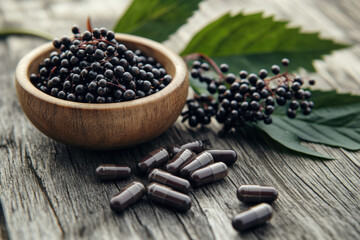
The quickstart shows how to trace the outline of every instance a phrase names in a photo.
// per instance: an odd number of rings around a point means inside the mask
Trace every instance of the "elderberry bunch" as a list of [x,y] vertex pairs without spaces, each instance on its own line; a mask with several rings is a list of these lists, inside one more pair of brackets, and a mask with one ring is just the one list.
[[37,73],[32,73],[30,77],[31,82],[40,90],[55,97],[71,101],[94,103],[109,103],[127,101],[147,96],[158,92],[171,82],[172,78],[166,71],[164,67],[151,56],[146,56],[140,49],[130,50],[124,45],[118,42],[115,38],[114,32],[103,28],[86,31],[81,34],[78,26],[72,27],[73,38],[64,37],[60,39],[54,39],[52,43],[57,50],[50,53],[49,57],[45,58],[40,64]]
[[196,97],[196,99],[193,99],[187,100],[187,104],[188,110],[182,113],[181,115],[184,116],[183,120],[181,121],[185,122],[188,118],[189,124],[190,126],[195,127],[199,123],[205,125],[209,124],[211,121],[211,117],[215,115],[217,111],[218,107],[218,105],[217,101],[209,96],[205,95],[201,95],[200,97]]
[[[311,95],[311,91],[303,89],[304,81],[302,77],[291,74],[287,71],[282,74],[279,65],[273,65],[271,69],[273,76],[269,76],[268,71],[262,68],[258,74],[250,73],[244,70],[240,71],[238,77],[232,73],[225,74],[229,69],[228,64],[221,64],[220,68],[210,59],[204,55],[200,55],[211,64],[214,69],[218,74],[217,78],[209,76],[210,67],[208,63],[197,60],[193,62],[191,73],[191,77],[207,84],[207,89],[210,95],[202,94],[201,96],[195,95],[195,98],[187,101],[188,110],[182,113],[183,121],[188,120],[190,126],[195,127],[199,124],[209,124],[211,117],[215,117],[219,123],[224,124],[223,131],[243,126],[247,123],[254,123],[262,120],[266,124],[272,124],[272,115],[278,106],[285,106],[287,117],[295,118],[299,111],[306,116],[311,113],[314,103],[310,101]],[[290,61],[284,57],[281,64],[287,69]],[[312,79],[308,81],[309,85],[314,85],[316,81]],[[210,94],[218,94],[216,99]]]

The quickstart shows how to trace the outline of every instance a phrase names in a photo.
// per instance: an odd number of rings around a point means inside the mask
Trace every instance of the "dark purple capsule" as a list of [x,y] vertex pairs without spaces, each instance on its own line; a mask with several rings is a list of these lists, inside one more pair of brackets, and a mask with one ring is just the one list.
[[189,196],[185,194],[178,192],[174,190],[169,187],[159,184],[155,183],[152,183],[147,186],[147,195],[149,200],[159,203],[178,210],[185,211],[189,210],[191,206],[191,200]]
[[199,186],[217,181],[222,179],[226,177],[228,173],[228,170],[227,165],[222,162],[218,162],[197,170],[192,173],[191,172],[190,179],[193,185],[198,187]]
[[110,200],[110,206],[112,210],[119,212],[123,211],[126,208],[132,204],[133,204],[142,198],[145,194],[145,186],[140,182],[134,181],[121,190],[117,195],[113,196]]
[[188,193],[191,189],[191,185],[188,180],[179,177],[159,169],[153,169],[149,174],[148,178],[148,182],[156,182],[170,187],[177,191],[179,191],[184,193]]
[[192,142],[186,143],[180,146],[174,146],[169,148],[169,150],[168,150],[171,155],[172,156],[173,156],[180,152],[181,150],[188,149],[196,153],[199,153],[205,150],[206,148],[206,147],[202,141],[200,140],[196,141],[194,141]]
[[215,162],[223,162],[229,166],[236,162],[237,158],[237,153],[233,150],[207,150],[213,157]]
[[166,149],[162,148],[159,148],[149,153],[144,157],[142,158],[138,164],[138,168],[140,172],[144,174],[148,173],[151,169],[155,168],[160,167],[166,163],[170,158],[169,154]]
[[123,165],[107,164],[101,164],[96,168],[95,173],[96,177],[100,180],[109,180],[126,179],[130,177],[131,173],[131,168],[128,166]]
[[254,185],[243,185],[238,188],[237,193],[237,197],[240,201],[247,202],[272,202],[276,200],[278,196],[278,194],[277,190],[273,187]]
[[196,157],[196,154],[190,150],[188,149],[184,149],[178,153],[165,165],[164,169],[168,172],[172,173],[172,174],[176,175],[182,167],[191,161]]
[[271,218],[273,214],[273,210],[271,206],[269,204],[265,203],[261,203],[261,204],[255,206],[235,216],[232,221],[232,225],[234,229],[238,231],[242,231],[258,225],[262,224],[271,219]]
[[211,154],[206,151],[200,154],[192,161],[187,164],[183,167],[181,168],[180,172],[180,176],[187,178],[189,177],[191,173],[210,164],[214,163],[214,160]]

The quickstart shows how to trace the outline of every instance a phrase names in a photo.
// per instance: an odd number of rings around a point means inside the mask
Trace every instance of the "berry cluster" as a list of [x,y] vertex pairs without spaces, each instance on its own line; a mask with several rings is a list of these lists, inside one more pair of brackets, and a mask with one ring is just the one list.
[[218,109],[218,104],[216,100],[204,94],[203,94],[199,96],[195,96],[195,99],[186,100],[188,101],[187,102],[188,111],[182,112],[181,116],[184,116],[183,121],[183,122],[187,120],[187,118],[189,122],[189,126],[196,127],[198,123],[205,125],[209,124],[211,121],[211,117],[215,115]]
[[[279,65],[272,65],[271,72],[275,75],[270,77],[266,69],[261,69],[258,74],[250,73],[244,70],[239,72],[239,77],[232,73],[225,74],[230,70],[228,64],[221,64],[220,68],[208,57],[204,55],[199,55],[208,62],[196,60],[192,64],[191,77],[207,84],[207,90],[210,94],[197,95],[192,99],[187,101],[188,110],[182,113],[183,121],[188,120],[190,126],[195,127],[199,124],[206,124],[210,123],[210,118],[214,116],[218,122],[224,124],[224,132],[232,128],[240,127],[247,123],[262,121],[266,124],[272,124],[271,114],[275,111],[276,106],[285,106],[288,118],[295,118],[299,110],[302,114],[307,115],[311,113],[314,103],[309,100],[311,96],[311,91],[302,89],[304,81],[301,77],[291,74],[287,71],[282,74]],[[211,69],[209,63],[218,74],[218,79],[211,77],[207,73]],[[282,65],[287,69],[290,60],[283,58]],[[308,82],[310,86],[315,84],[315,80],[312,79]],[[211,94],[218,94],[216,100]]]
[[32,83],[40,90],[55,97],[72,101],[92,103],[107,103],[127,101],[147,96],[159,91],[171,82],[172,78],[161,65],[153,57],[144,55],[141,50],[137,49],[134,51],[128,49],[125,45],[118,42],[113,31],[109,31],[103,28],[86,31],[81,34],[78,26],[71,28],[74,35],[72,39],[65,37],[53,40],[53,45],[58,50],[50,53],[49,57],[45,58],[40,64],[39,69],[37,74],[33,73],[30,77]]

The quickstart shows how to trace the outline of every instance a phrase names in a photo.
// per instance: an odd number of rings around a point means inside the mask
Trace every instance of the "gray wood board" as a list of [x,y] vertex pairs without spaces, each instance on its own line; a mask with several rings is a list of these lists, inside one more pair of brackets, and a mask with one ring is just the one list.
[[[359,152],[355,152],[313,144],[307,146],[334,157],[334,161],[322,161],[294,153],[274,143],[268,138],[255,132],[243,131],[227,134],[226,138],[218,138],[219,125],[215,123],[204,129],[190,129],[179,121],[163,135],[149,142],[130,149],[111,151],[91,151],[66,146],[49,139],[32,126],[23,113],[16,98],[13,79],[16,64],[27,52],[43,43],[40,39],[24,37],[9,37],[0,40],[0,190],[0,239],[199,239],[234,239],[239,238],[256,239],[357,239],[360,235],[359,179],[360,173]],[[150,202],[145,198],[121,214],[113,213],[109,206],[109,199],[128,183],[134,180],[146,181],[137,173],[136,162],[146,153],[156,148],[185,142],[186,140],[208,139],[214,149],[235,149],[239,156],[238,162],[230,168],[229,176],[224,180],[192,191],[190,195],[193,205],[188,213],[179,213]],[[268,13],[302,24],[305,29],[311,29],[313,25],[323,33],[339,40],[354,43],[351,48],[337,52],[316,63],[318,88],[332,88],[359,93],[360,59],[359,36],[360,6],[358,1],[322,1],[292,1],[288,3],[283,1],[226,1],[226,5],[218,1],[210,1],[202,5],[200,12],[191,19],[184,29],[196,29],[196,21],[203,22],[229,9],[247,9],[255,11],[262,7]],[[0,3],[0,26],[33,26],[55,33],[68,34],[73,23],[81,24],[89,13],[69,14],[66,10],[83,6],[95,12],[94,24],[109,27],[124,9],[114,9],[115,1],[103,1],[99,9],[112,13],[107,15],[95,11],[98,1],[77,1],[69,2],[15,1],[5,0]],[[279,198],[273,205],[275,213],[269,224],[240,234],[232,229],[231,220],[234,215],[250,206],[239,202],[236,197],[236,188],[242,184],[272,185],[279,190]],[[129,164],[134,172],[130,180],[104,183],[96,181],[93,170],[101,163]],[[187,37],[179,31],[166,44],[174,49],[180,49],[182,44],[172,39],[177,36]]]

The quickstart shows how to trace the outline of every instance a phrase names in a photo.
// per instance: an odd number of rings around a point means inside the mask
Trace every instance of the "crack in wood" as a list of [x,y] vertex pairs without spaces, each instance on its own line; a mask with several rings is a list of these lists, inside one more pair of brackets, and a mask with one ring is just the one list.
[[210,224],[206,214],[202,208],[199,202],[199,201],[194,193],[191,193],[198,206],[200,210],[202,215],[203,215],[206,220],[208,226],[211,232],[212,238],[213,239],[215,239],[215,235],[213,230]]
[[40,188],[49,204],[50,208],[54,215],[57,223],[59,227],[61,234],[61,238],[64,239],[65,232],[64,231],[63,227],[59,218],[52,202],[50,196],[49,196],[45,186],[44,187],[43,181],[39,175],[37,174],[36,170],[33,165],[32,160],[26,149],[25,150],[25,159],[28,166],[28,167],[35,178]]
[[141,226],[145,229],[147,236],[148,237],[150,237],[154,239],[157,237],[153,236],[151,232],[147,226],[143,224],[135,209],[133,209],[133,212],[137,220]]
[[179,217],[178,213],[174,212],[176,213],[174,213],[177,218],[182,226],[184,230],[185,233],[189,239],[193,239],[193,238],[187,229],[184,223],[180,217]]

